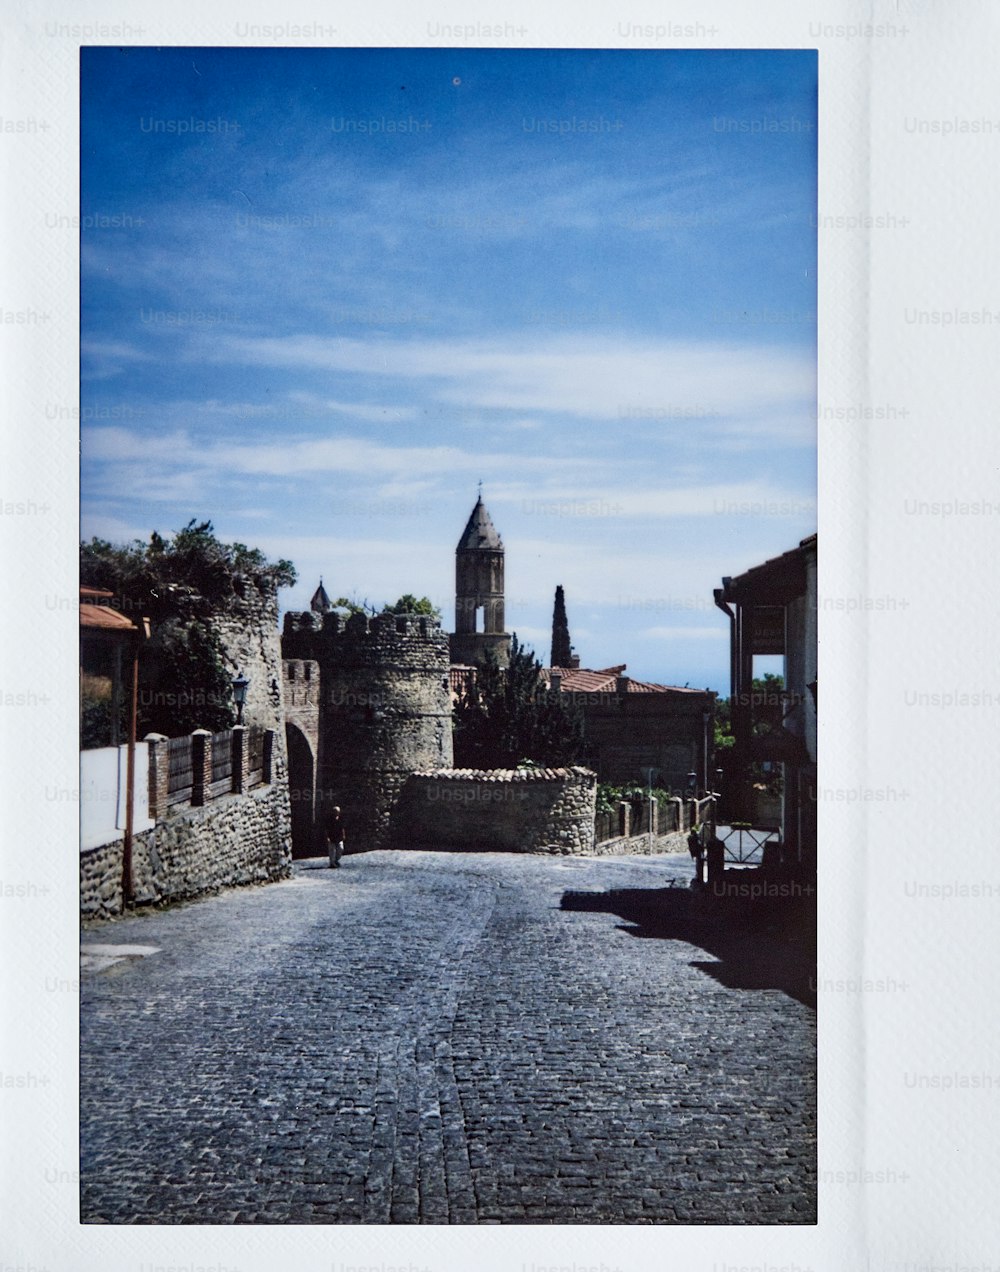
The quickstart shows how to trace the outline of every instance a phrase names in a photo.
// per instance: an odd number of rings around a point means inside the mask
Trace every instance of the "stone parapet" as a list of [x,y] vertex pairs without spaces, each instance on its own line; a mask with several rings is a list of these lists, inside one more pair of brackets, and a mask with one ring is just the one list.
[[596,775],[583,767],[546,769],[488,770],[455,769],[415,772],[407,778],[392,819],[391,841],[396,847],[468,851],[500,851],[560,854],[591,852],[594,846],[594,822],[596,799]]

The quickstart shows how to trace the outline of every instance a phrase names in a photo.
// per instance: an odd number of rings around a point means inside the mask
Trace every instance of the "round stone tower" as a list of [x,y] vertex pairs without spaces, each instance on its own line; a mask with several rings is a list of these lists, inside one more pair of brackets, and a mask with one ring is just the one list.
[[416,770],[450,768],[453,758],[448,636],[435,618],[415,615],[355,615],[345,620],[337,613],[312,611],[285,615],[282,656],[287,660],[313,660],[319,676],[316,734],[314,822],[320,844],[322,827],[333,805],[342,808],[348,852],[382,847],[389,843],[392,813],[407,778]]

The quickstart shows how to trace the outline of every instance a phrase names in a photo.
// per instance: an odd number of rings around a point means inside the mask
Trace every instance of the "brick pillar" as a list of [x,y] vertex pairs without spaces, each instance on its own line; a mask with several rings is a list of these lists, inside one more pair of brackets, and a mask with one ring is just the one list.
[[142,738],[148,748],[148,799],[149,817],[155,822],[167,816],[169,777],[168,740],[165,735],[151,733]]
[[249,788],[249,751],[246,727],[238,724],[231,731],[232,759],[232,784],[231,789],[233,793],[243,793]]
[[631,833],[631,807],[629,803],[622,801],[618,806],[619,835],[623,837],[629,837]]
[[262,779],[263,783],[269,785],[272,781],[272,768],[275,731],[272,729],[266,729],[263,741],[263,766]]
[[205,805],[206,800],[206,790],[211,781],[212,753],[211,733],[204,729],[198,729],[191,734],[192,750],[192,786],[191,803],[192,807]]

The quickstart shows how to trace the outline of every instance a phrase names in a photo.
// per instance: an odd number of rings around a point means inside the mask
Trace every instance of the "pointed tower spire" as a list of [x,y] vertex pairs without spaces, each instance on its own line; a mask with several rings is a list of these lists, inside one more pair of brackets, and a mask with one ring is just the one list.
[[560,668],[570,668],[572,655],[563,586],[559,584],[556,588],[553,616],[550,666]]
[[480,495],[471,513],[458,545],[457,552],[472,549],[503,550],[503,543],[494,526]]
[[310,607],[313,612],[321,614],[329,612],[332,608],[332,604],[329,597],[324,588],[321,575],[319,585],[310,602]]

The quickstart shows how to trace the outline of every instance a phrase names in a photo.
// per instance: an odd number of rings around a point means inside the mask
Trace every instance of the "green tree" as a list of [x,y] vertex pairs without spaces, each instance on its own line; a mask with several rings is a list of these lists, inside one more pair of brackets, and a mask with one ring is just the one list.
[[[149,618],[152,636],[141,648],[139,680],[138,736],[153,731],[176,737],[198,727],[219,730],[234,723],[230,676],[223,662],[223,651],[212,620],[238,605],[252,587],[264,592],[295,582],[296,574],[290,561],[269,562],[261,552],[240,543],[224,544],[216,538],[211,522],[191,520],[168,541],[154,530],[148,543],[138,540],[119,546],[96,537],[81,545],[81,584],[111,590],[116,605],[135,622]],[[92,744],[102,718],[101,687],[89,690],[85,679],[82,708],[83,742]]]
[[340,597],[332,602],[333,608],[346,609],[352,614],[365,614],[372,618],[380,613],[397,615],[408,614],[426,615],[441,619],[441,613],[426,596],[418,599],[412,594],[408,593],[403,595],[393,604],[384,604],[380,609],[365,598],[360,600],[356,597]]
[[563,588],[560,584],[556,589],[553,614],[550,665],[554,667],[567,668],[571,666],[572,658],[572,650]]
[[531,650],[520,645],[515,634],[512,640],[508,667],[501,668],[492,650],[487,651],[485,663],[477,669],[475,680],[457,703],[454,712],[456,766],[476,768],[512,768],[522,763],[552,767],[577,763],[584,751],[582,718],[578,708],[570,707],[560,693],[546,688],[541,677],[541,665]]
[[[716,703],[714,740],[716,764],[724,770],[726,781],[745,780],[766,785],[774,792],[781,792],[780,768],[777,772],[756,760],[749,763],[741,775],[733,769],[735,738],[732,731],[732,705],[730,699],[719,699]],[[764,677],[753,677],[750,690],[752,719],[751,731],[753,736],[764,736],[781,730],[783,715],[787,707],[783,695],[785,678],[768,672]]]
[[383,612],[399,615],[404,614],[412,614],[429,616],[440,620],[441,612],[427,596],[418,599],[412,594],[407,593],[401,596],[394,604],[385,606]]

